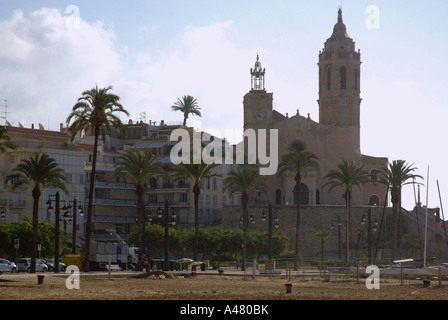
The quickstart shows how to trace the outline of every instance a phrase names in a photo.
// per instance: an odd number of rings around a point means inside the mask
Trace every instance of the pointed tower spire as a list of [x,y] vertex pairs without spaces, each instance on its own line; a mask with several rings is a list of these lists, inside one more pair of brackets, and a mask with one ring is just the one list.
[[343,23],[342,12],[342,7],[339,7],[338,14],[338,23]]

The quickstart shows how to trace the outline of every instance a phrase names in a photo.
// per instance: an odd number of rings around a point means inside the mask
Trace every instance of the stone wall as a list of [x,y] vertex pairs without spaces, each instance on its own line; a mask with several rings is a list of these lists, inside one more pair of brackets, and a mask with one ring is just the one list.
[[[301,219],[299,235],[299,253],[306,258],[316,258],[321,256],[321,240],[315,235],[319,232],[328,232],[329,236],[325,241],[325,258],[337,259],[339,255],[339,245],[341,258],[345,260],[346,244],[346,206],[313,205],[315,206],[301,206]],[[358,230],[362,230],[358,249],[367,257],[368,247],[367,221],[363,226],[361,222],[363,215],[368,216],[367,214],[370,208],[372,228],[377,220],[379,231],[384,207],[372,206],[354,206],[351,210],[350,256],[354,256],[356,250],[358,235]],[[296,218],[297,210],[295,205],[287,206],[273,206],[273,217],[278,216],[280,226],[278,230],[286,235],[290,240],[289,250],[292,255],[295,247]],[[385,211],[377,255],[377,259],[390,258],[391,220],[392,208],[386,208]],[[241,227],[240,220],[242,213],[242,206],[226,206],[223,210],[223,227],[228,228]],[[249,214],[254,216],[255,223],[250,223],[249,229],[268,232],[268,222],[262,222],[261,215],[263,210],[268,214],[268,205],[264,206],[249,206]],[[404,211],[402,227],[403,234],[409,234],[418,239],[418,231],[414,212]],[[434,216],[430,214],[428,218],[428,257],[434,256],[436,251],[434,229]],[[420,249],[408,249],[405,244],[402,251],[402,257],[421,258]],[[374,257],[379,232],[371,231],[371,257]],[[424,237],[424,217],[420,214],[420,233],[422,244]],[[442,246],[443,252],[447,252],[445,239],[445,235]],[[340,232],[338,230],[338,217],[341,221]],[[341,239],[339,244],[339,233]]]

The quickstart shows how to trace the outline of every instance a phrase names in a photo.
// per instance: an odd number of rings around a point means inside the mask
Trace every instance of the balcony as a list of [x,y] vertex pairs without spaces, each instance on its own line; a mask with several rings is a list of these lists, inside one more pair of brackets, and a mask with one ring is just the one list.
[[92,222],[97,222],[97,223],[101,222],[106,223],[104,222],[117,223],[134,223],[136,222],[135,217],[114,216],[92,216]]
[[[136,204],[136,200],[122,199],[103,199],[97,198],[95,199],[94,200],[94,204],[97,205],[109,205],[128,206],[135,206]],[[86,198],[86,201],[88,201],[88,198]]]
[[[95,187],[105,187],[116,188],[127,189],[131,189],[135,190],[136,186],[136,184],[134,183],[123,183],[111,182],[109,183],[105,181],[95,181]],[[89,181],[88,181],[89,183],[91,182]]]

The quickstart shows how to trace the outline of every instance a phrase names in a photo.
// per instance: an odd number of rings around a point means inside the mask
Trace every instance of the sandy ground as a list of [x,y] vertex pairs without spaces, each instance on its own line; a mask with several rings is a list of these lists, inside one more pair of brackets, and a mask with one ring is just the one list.
[[[257,276],[253,281],[251,276],[226,276],[202,275],[191,277],[181,277],[167,278],[154,276],[142,278],[80,279],[80,290],[68,290],[65,285],[66,279],[47,274],[43,284],[38,285],[36,275],[28,275],[20,278],[0,277],[0,286],[1,300],[50,300],[54,299],[71,300],[410,300],[443,300],[448,299],[448,282],[440,287],[437,281],[433,281],[429,287],[424,287],[422,280],[405,280],[403,286],[397,279],[381,279],[380,290],[367,290],[364,278],[356,284],[356,279],[339,276],[330,276],[328,282],[319,277],[303,276],[288,278],[284,276],[269,277],[263,276]],[[285,283],[292,283],[292,293],[286,293]]]

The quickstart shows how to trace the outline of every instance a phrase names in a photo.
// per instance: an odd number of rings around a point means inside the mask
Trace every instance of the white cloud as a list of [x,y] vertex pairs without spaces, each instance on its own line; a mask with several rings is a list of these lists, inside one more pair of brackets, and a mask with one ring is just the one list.
[[197,28],[191,27],[187,28],[183,36],[175,48],[156,59],[154,52],[140,52],[136,55],[134,73],[119,81],[117,85],[124,100],[128,102],[128,107],[132,114],[137,114],[142,111],[147,111],[148,119],[155,120],[182,121],[182,114],[172,112],[170,107],[178,97],[185,95],[192,95],[197,99],[203,113],[203,129],[212,128],[218,128],[224,132],[224,128],[242,128],[242,97],[250,88],[250,80],[249,69],[255,60],[256,50],[250,50],[239,47],[229,40],[229,37],[238,35],[231,22],[225,22]]
[[14,12],[8,20],[0,22],[0,43],[6,44],[0,47],[0,69],[2,73],[0,80],[0,96],[8,100],[9,109],[8,120],[13,123],[21,122],[30,126],[31,123],[42,122],[46,128],[49,116],[52,130],[57,130],[59,122],[64,122],[76,100],[84,90],[92,88],[97,84],[101,86],[106,86],[111,84],[112,79],[121,69],[120,57],[114,49],[114,33],[105,29],[101,22],[92,24],[80,19],[79,29],[68,28],[66,23],[67,17],[63,15],[57,9],[42,8],[26,16],[19,10]]

